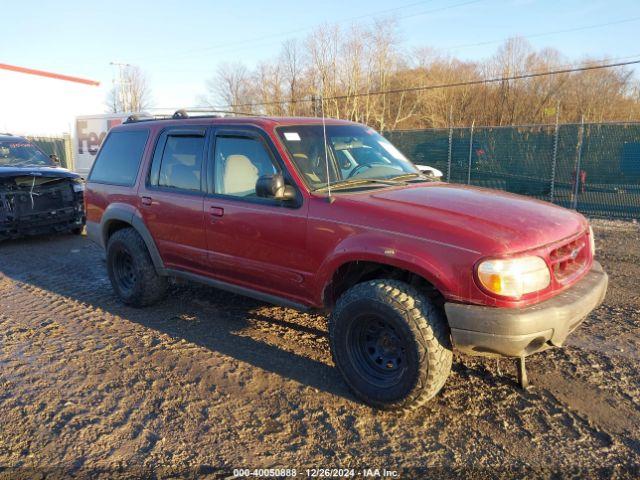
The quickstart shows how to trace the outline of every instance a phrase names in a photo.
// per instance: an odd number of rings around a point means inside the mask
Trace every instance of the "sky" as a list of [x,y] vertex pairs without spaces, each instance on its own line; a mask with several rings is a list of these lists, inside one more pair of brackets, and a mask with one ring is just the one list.
[[[490,56],[505,38],[516,35],[527,37],[535,48],[554,47],[570,58],[593,57],[640,57],[640,0],[395,0],[326,0],[322,1],[284,0],[275,1],[245,0],[241,2],[204,0],[154,1],[23,0],[19,1],[3,0],[0,62],[83,77],[100,81],[99,93],[91,93],[91,108],[95,108],[95,97],[102,102],[112,84],[115,71],[108,63],[115,61],[138,65],[147,74],[155,107],[186,107],[196,105],[200,96],[206,92],[206,80],[212,77],[219,63],[242,61],[249,67],[277,55],[282,41],[292,38],[302,38],[322,23],[338,23],[346,26],[354,22],[369,24],[377,17],[396,16],[403,47],[409,48],[428,46],[464,59],[477,60]],[[552,33],[560,30],[574,30],[562,33]],[[24,87],[20,93],[27,96]]]

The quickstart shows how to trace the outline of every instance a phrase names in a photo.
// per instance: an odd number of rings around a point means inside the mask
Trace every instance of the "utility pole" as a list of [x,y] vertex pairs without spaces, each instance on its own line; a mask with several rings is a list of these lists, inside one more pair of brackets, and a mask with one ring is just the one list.
[[[110,65],[118,68],[118,81],[116,82],[115,72],[112,80],[115,92],[116,110],[119,104],[123,111],[128,111],[130,103],[127,94],[127,89],[125,85],[127,82],[124,81],[124,69],[127,68],[132,67],[132,65],[127,63],[111,61]],[[116,84],[118,85],[116,88]]]

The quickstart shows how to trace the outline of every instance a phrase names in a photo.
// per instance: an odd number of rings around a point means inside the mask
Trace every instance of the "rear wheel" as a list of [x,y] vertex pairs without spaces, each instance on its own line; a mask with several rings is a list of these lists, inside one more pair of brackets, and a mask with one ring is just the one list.
[[394,280],[375,280],[355,285],[340,298],[330,318],[330,341],[334,360],[349,386],[360,399],[375,407],[388,410],[416,408],[435,396],[445,383],[451,368],[452,354],[448,328],[442,311],[431,303],[426,297],[410,285]]
[[114,290],[120,299],[126,304],[138,307],[150,305],[157,302],[164,296],[167,286],[167,279],[156,272],[147,248],[142,238],[133,228],[124,228],[116,232],[110,237],[107,247],[107,270]]

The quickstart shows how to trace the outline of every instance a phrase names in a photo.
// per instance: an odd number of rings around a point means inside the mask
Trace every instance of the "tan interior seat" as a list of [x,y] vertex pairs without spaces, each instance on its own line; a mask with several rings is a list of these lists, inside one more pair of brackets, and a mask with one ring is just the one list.
[[227,156],[225,167],[223,178],[224,193],[232,195],[247,195],[255,191],[255,187],[259,176],[257,167],[245,155],[236,154]]
[[296,160],[299,167],[303,174],[313,183],[319,183],[320,179],[314,171],[310,161],[307,155],[303,153],[294,153],[293,155]]

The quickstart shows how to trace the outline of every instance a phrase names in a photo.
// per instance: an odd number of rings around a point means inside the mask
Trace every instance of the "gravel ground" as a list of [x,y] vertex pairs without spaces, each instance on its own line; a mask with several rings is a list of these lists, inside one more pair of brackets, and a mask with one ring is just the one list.
[[573,476],[635,477],[640,475],[640,285],[640,227],[634,223],[594,221],[600,260],[610,275],[610,290],[604,303],[570,338],[566,347],[529,357],[528,370],[533,386],[525,393],[515,386],[515,365],[457,355],[451,376],[442,392],[425,407],[405,416],[377,412],[355,401],[333,366],[327,342],[326,318],[268,305],[204,287],[180,284],[161,305],[139,310],[120,305],[112,293],[100,251],[84,237],[58,236],[0,243],[0,477],[123,476],[127,477],[230,476],[234,468],[290,467],[307,476],[305,468],[328,467],[376,468],[399,471],[403,479],[430,476],[496,477]]

